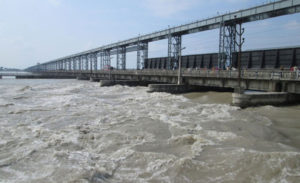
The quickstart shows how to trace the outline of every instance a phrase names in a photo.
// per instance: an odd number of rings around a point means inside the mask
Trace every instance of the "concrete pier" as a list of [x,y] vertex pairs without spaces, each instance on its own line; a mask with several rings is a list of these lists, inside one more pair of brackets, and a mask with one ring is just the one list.
[[130,80],[100,80],[100,87],[110,86],[117,85],[135,86],[148,86],[149,82],[144,81]]
[[194,87],[189,85],[185,85],[169,84],[151,84],[147,87],[149,87],[148,92],[165,92],[175,94],[182,93],[186,93],[194,90]]
[[90,80],[90,78],[85,76],[77,76],[76,79],[79,80]]
[[90,81],[93,82],[100,82],[101,79],[99,78],[90,77]]
[[237,106],[243,108],[255,106],[270,105],[280,106],[281,105],[295,104],[300,102],[300,95],[298,94],[293,94],[285,92],[262,92],[236,93],[236,92],[232,94],[233,99],[232,104],[232,105]]

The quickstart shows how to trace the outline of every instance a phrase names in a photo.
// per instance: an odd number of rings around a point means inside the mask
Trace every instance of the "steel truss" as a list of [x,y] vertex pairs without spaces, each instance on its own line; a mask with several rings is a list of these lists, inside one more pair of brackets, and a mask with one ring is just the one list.
[[94,53],[93,56],[93,67],[95,71],[98,69],[98,53]]
[[221,21],[220,28],[219,48],[218,63],[218,68],[222,70],[223,69],[225,69],[225,67],[230,67],[230,69],[233,65],[233,53],[237,51],[237,46],[236,42],[237,34],[237,22],[234,22],[226,23],[223,21]]
[[167,69],[177,69],[178,67],[179,58],[181,50],[182,40],[182,35],[176,36],[169,35],[168,40],[168,54]]
[[71,61],[72,59],[72,70],[75,71],[76,69],[76,58],[72,58]]
[[100,60],[100,70],[104,68],[104,53],[103,52],[99,52]]
[[93,53],[95,54],[92,54],[92,60],[93,66],[93,70],[97,70],[97,64],[98,62],[97,57],[97,53]]
[[137,70],[143,69],[144,67],[145,59],[148,59],[148,42],[145,43],[139,42],[137,46]]
[[71,59],[72,58],[68,59],[68,70],[72,70],[72,63]]
[[103,62],[103,69],[106,65],[107,68],[107,66],[111,66],[111,63],[110,50],[105,50],[104,53],[103,57],[104,55]]
[[89,54],[87,57],[89,67],[90,65],[90,70],[92,71],[93,70],[97,70],[97,57],[96,53],[91,53],[93,54]]
[[117,49],[117,69],[120,69],[125,70],[126,68],[126,47],[120,47],[118,48]]
[[83,70],[82,63],[82,56],[77,57],[79,58],[78,63],[79,70]]
[[82,58],[84,58],[84,68],[85,70],[89,70],[89,62],[88,55],[86,55]]

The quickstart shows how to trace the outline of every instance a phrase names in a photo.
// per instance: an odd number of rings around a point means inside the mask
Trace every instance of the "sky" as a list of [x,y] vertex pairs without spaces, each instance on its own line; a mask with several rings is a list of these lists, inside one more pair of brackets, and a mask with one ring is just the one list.
[[[36,64],[41,63],[72,54],[130,38],[160,30],[198,20],[216,16],[222,14],[259,5],[268,2],[260,0],[139,0],[37,0],[0,0],[0,67],[16,68],[23,69]],[[300,45],[300,13],[292,15],[289,15],[271,19],[243,24],[245,31],[245,43],[242,50],[293,46]],[[183,55],[218,52],[219,29],[207,31],[183,36],[183,47],[187,48],[183,51]],[[151,42],[149,46],[149,57],[156,57],[167,56],[167,40]],[[136,67],[136,53],[132,52],[127,54],[127,64],[130,69]],[[112,64],[116,63],[113,57]]]

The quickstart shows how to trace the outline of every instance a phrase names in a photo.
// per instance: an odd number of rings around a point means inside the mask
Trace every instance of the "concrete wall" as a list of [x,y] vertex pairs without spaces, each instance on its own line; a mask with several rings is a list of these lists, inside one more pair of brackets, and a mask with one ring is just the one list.
[[[177,71],[167,70],[114,70],[112,71],[99,71],[91,73],[90,71],[82,72],[51,72],[43,73],[43,77],[47,78],[76,78],[76,77],[89,79],[92,78],[112,80],[123,80],[144,81],[156,83],[162,83],[177,84]],[[294,93],[300,93],[300,78],[299,73],[287,71],[286,72],[280,71],[268,71],[263,70],[259,71],[243,71],[242,73],[241,86],[246,89],[254,90],[267,91],[273,91],[281,92],[279,91]],[[198,70],[183,70],[182,75],[183,84],[190,85],[211,87],[232,88],[236,88],[238,85],[238,75],[237,71],[224,71],[202,70]]]
[[242,107],[246,107],[262,105],[281,105],[298,103],[300,100],[300,95],[287,93],[285,92],[268,92],[264,93],[252,93],[244,94],[234,93],[232,94],[233,98],[233,100],[232,104],[236,106]]

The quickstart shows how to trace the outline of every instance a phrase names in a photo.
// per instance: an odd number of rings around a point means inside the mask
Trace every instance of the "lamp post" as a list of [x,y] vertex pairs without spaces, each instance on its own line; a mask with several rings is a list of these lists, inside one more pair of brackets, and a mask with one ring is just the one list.
[[182,81],[181,83],[181,54],[182,50],[186,49],[186,47],[182,47],[184,48],[180,48],[179,55],[179,62],[178,77],[178,83],[176,84],[181,85]]

